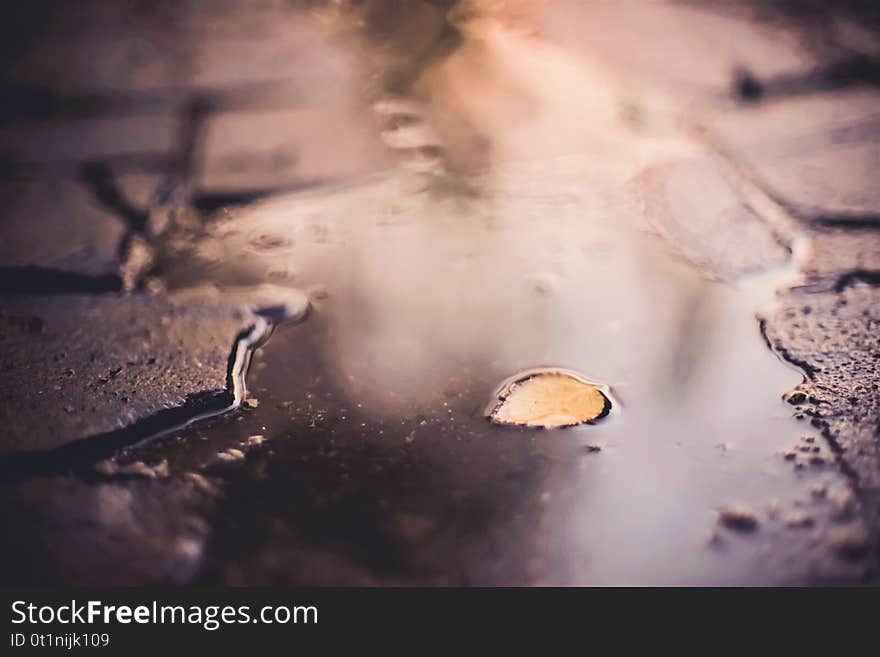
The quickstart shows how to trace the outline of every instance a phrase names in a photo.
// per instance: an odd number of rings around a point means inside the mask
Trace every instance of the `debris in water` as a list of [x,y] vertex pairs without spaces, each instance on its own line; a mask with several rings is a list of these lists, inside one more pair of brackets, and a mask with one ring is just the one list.
[[219,493],[217,485],[203,475],[195,472],[187,472],[184,476],[187,480],[191,481],[196,488],[210,495],[215,495]]
[[153,479],[164,478],[169,476],[169,467],[167,459],[164,459],[155,465],[150,466],[141,461],[135,461],[121,466],[112,459],[108,459],[98,462],[95,466],[96,471],[105,476],[113,476],[122,475],[147,477]]
[[829,491],[828,496],[833,506],[833,511],[835,519],[850,519],[857,509],[858,505],[854,492],[850,488],[835,489],[833,492]]
[[240,450],[233,448],[228,449],[217,453],[217,457],[222,461],[228,462],[235,461],[239,460],[244,458],[244,453]]
[[729,529],[747,532],[754,531],[758,525],[758,521],[754,512],[743,506],[735,505],[724,508],[719,511],[719,522]]
[[793,462],[797,469],[802,469],[805,465],[820,466],[833,461],[833,456],[821,445],[816,443],[816,436],[802,436],[796,445],[784,453],[785,460]]
[[252,435],[247,438],[246,443],[248,445],[254,446],[255,445],[259,445],[263,443],[265,439],[263,435]]
[[493,423],[549,428],[570,426],[592,422],[606,415],[611,410],[611,402],[599,385],[570,372],[561,370],[545,370],[521,374],[504,384],[496,396],[498,401],[488,411],[488,416]]
[[858,560],[864,558],[868,553],[870,549],[870,539],[867,533],[863,527],[859,525],[848,527],[844,527],[834,532],[831,539],[831,543],[835,551],[842,557],[848,560]]
[[814,526],[814,519],[810,515],[803,511],[795,511],[786,517],[784,522],[787,527],[794,528],[808,528]]
[[810,487],[810,491],[811,495],[815,497],[822,498],[826,496],[828,488],[825,483],[818,482],[814,484]]

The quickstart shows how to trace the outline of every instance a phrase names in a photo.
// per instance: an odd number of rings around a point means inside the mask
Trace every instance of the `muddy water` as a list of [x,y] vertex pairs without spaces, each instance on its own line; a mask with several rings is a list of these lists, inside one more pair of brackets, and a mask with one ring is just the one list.
[[[811,538],[778,541],[786,511],[809,502],[809,484],[839,476],[819,468],[796,469],[782,457],[810,429],[795,422],[781,396],[802,378],[767,349],[755,314],[791,276],[798,263],[725,282],[696,267],[650,230],[631,183],[650,164],[708,159],[700,148],[661,125],[622,126],[615,99],[600,71],[546,41],[490,25],[464,33],[461,46],[417,77],[414,107],[399,125],[427,127],[414,142],[396,134],[389,144],[408,153],[427,146],[435,160],[424,175],[404,173],[405,166],[355,183],[318,189],[216,214],[204,232],[169,244],[162,273],[171,289],[203,284],[246,286],[265,283],[302,289],[311,296],[311,314],[301,325],[281,327],[255,355],[247,386],[258,405],[136,452],[146,460],[168,457],[172,474],[200,469],[223,489],[203,579],[231,583],[357,584],[362,583],[539,584],[782,583],[803,579]],[[595,424],[545,430],[492,425],[483,414],[499,385],[518,372],[540,367],[562,368],[611,387],[613,411]],[[745,533],[719,526],[718,511],[734,502],[751,508],[758,529]],[[701,202],[713,213],[715,196],[696,185],[676,223],[699,227]],[[709,250],[707,258],[737,257],[737,248]]]
[[[591,166],[571,156],[501,167],[466,193],[424,189],[416,179],[398,177],[282,198],[219,220],[199,248],[214,278],[231,282],[280,281],[311,291],[312,310],[305,323],[277,329],[270,342],[256,353],[247,384],[257,408],[193,430],[174,444],[146,448],[169,458],[172,472],[200,468],[220,477],[226,488],[206,578],[237,582],[627,583],[785,582],[792,574],[787,555],[771,550],[778,509],[805,495],[805,482],[829,475],[813,470],[796,473],[783,456],[809,428],[797,423],[780,397],[802,378],[767,349],[754,314],[790,271],[771,272],[735,283],[716,282],[643,228],[638,211],[620,194],[595,195]],[[483,412],[501,382],[517,372],[537,367],[567,368],[609,386],[616,402],[611,413],[594,425],[542,430],[491,425]],[[718,527],[717,511],[733,502],[748,505],[756,512],[760,530],[746,536]],[[201,271],[193,261],[168,274],[190,282]],[[231,448],[247,452],[238,460],[217,454]]]

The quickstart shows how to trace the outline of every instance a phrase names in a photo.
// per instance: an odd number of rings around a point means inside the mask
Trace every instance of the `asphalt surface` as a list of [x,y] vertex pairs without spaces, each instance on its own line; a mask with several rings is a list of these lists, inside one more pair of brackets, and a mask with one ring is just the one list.
[[[352,8],[321,3],[212,3],[211,9],[161,3],[150,10],[109,3],[37,3],[5,23],[4,96],[0,129],[0,467],[3,473],[4,584],[863,583],[876,581],[880,556],[880,94],[875,16],[834,14],[834,30],[760,3],[700,9],[686,3],[567,4],[447,13],[449,3],[411,3],[400,15],[379,1]],[[551,254],[564,253],[569,229],[582,217],[631,217],[633,231],[664,245],[695,298],[714,285],[748,288],[755,281],[774,292],[729,306],[790,369],[789,389],[761,391],[770,437],[737,447],[735,422],[714,430],[722,438],[691,441],[688,425],[681,425],[686,457],[707,465],[707,474],[681,476],[718,504],[682,505],[685,543],[658,547],[655,560],[602,559],[615,552],[571,519],[588,518],[618,540],[632,540],[613,515],[577,506],[582,496],[615,499],[613,481],[632,474],[611,426],[604,448],[591,433],[571,433],[552,446],[488,432],[473,409],[507,367],[530,365],[487,346],[435,391],[373,369],[380,384],[443,398],[465,427],[452,448],[448,425],[435,424],[433,409],[359,414],[348,406],[375,400],[346,379],[363,375],[360,337],[374,339],[378,353],[417,363],[418,349],[385,352],[375,336],[394,329],[387,310],[408,296],[406,281],[436,289],[421,278],[439,244],[465,259],[481,257],[479,247],[458,254],[443,217],[465,218],[505,236],[490,219],[510,216],[510,235],[486,252],[524,260],[538,234]],[[223,417],[172,430],[204,412],[230,406],[230,355],[272,295],[254,291],[254,284],[302,288],[317,314],[311,328],[282,330],[256,353],[248,393],[254,398]],[[555,282],[562,275],[538,259],[528,298],[505,289],[497,307],[529,308],[548,295],[576,306],[584,301]],[[465,355],[472,345],[421,332],[419,316],[400,324],[438,352]],[[705,324],[699,308],[685,304],[677,336],[699,346]],[[602,233],[601,223],[581,252],[624,262],[604,241],[624,240],[631,234]],[[428,240],[386,237],[385,228],[433,223]],[[534,219],[553,215],[560,233],[517,231]],[[400,268],[388,295],[370,296],[382,271]],[[469,311],[488,331],[497,317],[474,304]],[[445,308],[442,287],[435,304],[418,308],[432,319]],[[740,508],[728,490],[761,492]],[[356,222],[358,212],[382,217],[374,230]],[[453,371],[456,359],[427,361],[436,372]],[[734,405],[747,379],[731,379]],[[741,458],[727,470],[718,453]],[[295,331],[310,330],[304,352]],[[714,491],[712,482],[730,480],[730,489]]]

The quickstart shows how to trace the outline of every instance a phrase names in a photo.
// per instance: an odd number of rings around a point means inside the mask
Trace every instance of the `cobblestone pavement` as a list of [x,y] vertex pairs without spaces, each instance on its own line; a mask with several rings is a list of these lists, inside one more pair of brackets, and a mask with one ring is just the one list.
[[[306,288],[318,307],[337,266],[332,244],[347,244],[354,234],[310,226],[307,210],[339,216],[375,205],[408,217],[407,192],[415,179],[460,199],[488,169],[492,185],[526,194],[585,179],[602,192],[620,178],[645,227],[714,280],[733,281],[790,266],[798,271],[755,320],[771,350],[804,376],[785,396],[791,412],[819,441],[795,445],[783,457],[807,471],[817,462],[840,478],[810,482],[811,503],[784,510],[783,530],[755,540],[757,554],[793,555],[799,565],[767,583],[876,582],[880,524],[880,203],[880,40],[876,14],[856,3],[791,11],[788,3],[623,2],[619,3],[348,2],[94,2],[33,2],[4,18],[0,118],[0,325],[0,409],[4,535],[2,579],[5,583],[291,582],[352,584],[481,581],[428,568],[417,577],[358,559],[342,533],[321,530],[333,541],[299,541],[320,521],[303,514],[294,525],[246,518],[251,491],[230,468],[260,446],[256,439],[207,462],[198,455],[216,423],[172,434],[171,441],[128,451],[150,435],[231,403],[236,348],[277,300],[270,289],[261,305],[240,287],[265,283]],[[415,513],[393,515],[390,548],[364,528],[381,549],[410,550],[427,564],[443,560],[419,541],[436,530]],[[288,244],[273,231],[272,207],[291,198],[303,218],[302,235]],[[572,152],[589,153],[590,166],[528,169],[529,160],[549,161]],[[359,528],[375,510],[365,501],[335,518]],[[230,553],[221,542],[245,530],[266,540]],[[249,422],[256,400],[218,420],[220,427]],[[528,574],[508,577],[500,568],[494,583],[548,581]],[[250,459],[248,467],[273,469],[271,454]],[[728,539],[710,529],[707,551]],[[736,529],[736,517],[722,514],[719,524]],[[567,583],[590,582],[575,571]],[[487,557],[471,545],[470,560]]]

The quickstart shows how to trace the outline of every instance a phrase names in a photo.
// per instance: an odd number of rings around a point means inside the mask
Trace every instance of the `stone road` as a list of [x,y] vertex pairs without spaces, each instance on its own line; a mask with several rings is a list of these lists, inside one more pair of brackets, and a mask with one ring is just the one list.
[[[645,221],[686,258],[726,281],[777,267],[798,256],[799,277],[758,320],[770,349],[804,373],[804,381],[785,396],[797,418],[819,430],[849,489],[834,492],[835,513],[813,530],[818,550],[836,554],[841,565],[800,573],[798,583],[876,581],[880,544],[880,192],[880,42],[875,15],[837,11],[813,22],[797,20],[784,3],[716,4],[642,2],[545,4],[416,2],[399,11],[386,2],[111,3],[93,1],[74,3],[32,2],[3,26],[3,107],[0,111],[0,317],[4,539],[2,582],[132,584],[161,581],[268,581],[205,563],[224,485],[222,467],[167,476],[160,448],[149,465],[93,467],[113,450],[68,467],[53,450],[108,435],[133,443],[122,431],[171,410],[155,428],[184,408],[216,405],[229,394],[228,361],[237,337],[254,319],[222,295],[175,297],[195,285],[264,283],[266,278],[196,259],[190,247],[221,219],[283,194],[358,181],[406,168],[444,177],[453,186],[487,165],[536,153],[527,132],[554,156],[554,123],[499,125],[491,103],[502,102],[512,116],[530,105],[508,89],[552,76],[515,66],[516,47],[484,37],[501,25],[522,40],[540,34],[536,50],[548,71],[568,64],[542,48],[552,43],[591,71],[580,92],[595,98],[596,116],[653,140],[686,144],[684,158],[639,154],[631,175],[633,196],[646,203]],[[368,583],[384,581],[319,551],[298,553],[296,561],[334,574],[316,582]],[[483,86],[468,75],[482,66],[503,83]],[[584,140],[599,153],[607,136],[587,125]],[[290,282],[281,262],[268,275],[270,282]],[[265,573],[283,566],[263,563],[252,568]],[[484,109],[466,99],[489,98]]]

